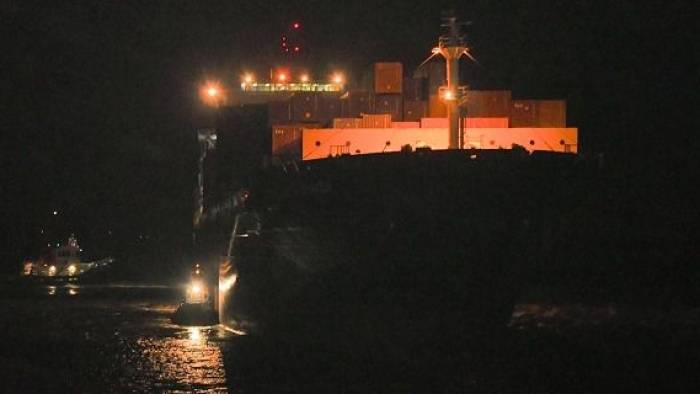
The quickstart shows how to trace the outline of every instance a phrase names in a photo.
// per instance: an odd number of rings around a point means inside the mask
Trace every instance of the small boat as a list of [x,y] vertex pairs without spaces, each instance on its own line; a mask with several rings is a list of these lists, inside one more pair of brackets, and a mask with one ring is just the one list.
[[41,255],[37,261],[28,260],[24,262],[22,275],[29,278],[63,281],[74,281],[87,272],[108,267],[115,260],[110,257],[99,260],[87,262],[81,261],[80,254],[81,249],[74,234],[71,234],[66,245],[55,248],[49,248]]
[[200,326],[218,324],[218,317],[214,308],[213,301],[210,296],[208,281],[200,264],[196,264],[193,268],[191,273],[190,282],[187,286],[185,298],[176,311],[172,318],[173,322],[177,324],[189,326]]

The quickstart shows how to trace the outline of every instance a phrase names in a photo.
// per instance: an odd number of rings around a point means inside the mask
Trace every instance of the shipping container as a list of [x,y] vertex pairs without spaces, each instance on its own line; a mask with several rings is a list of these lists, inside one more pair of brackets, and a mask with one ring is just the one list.
[[428,114],[427,108],[428,106],[425,101],[404,101],[403,106],[403,120],[410,122],[420,122],[421,118],[425,118]]
[[340,100],[338,96],[322,95],[320,98],[320,105],[319,112],[318,121],[325,124],[330,124],[333,119],[341,116],[341,105]]
[[513,100],[510,118],[510,123],[511,127],[566,127],[566,102],[563,100]]
[[378,94],[401,94],[403,86],[403,70],[402,63],[398,62],[382,62],[374,64],[374,92]]
[[413,129],[420,128],[420,122],[407,121],[403,121],[401,122],[392,122],[391,125],[392,128],[407,129]]
[[421,128],[449,128],[449,123],[447,117],[430,117],[428,118],[422,118],[420,122]]
[[501,90],[497,91],[487,91],[467,90],[466,111],[468,117],[484,118],[489,117],[496,117],[501,118],[510,116],[512,99],[510,91]]
[[434,118],[443,117],[447,117],[447,108],[443,100],[436,94],[431,94],[429,98],[428,107],[428,117]]
[[306,122],[315,122],[319,120],[319,97],[317,93],[298,92],[292,97],[291,102],[292,112],[291,110],[291,123]]
[[360,128],[391,128],[391,114],[364,114],[360,120]]
[[423,83],[424,79],[420,78],[406,77],[403,83],[403,93],[402,93],[404,101],[419,101],[423,99],[422,88]]
[[301,145],[302,127],[291,125],[272,125],[272,156],[285,159],[297,159],[301,157]]
[[272,133],[272,156],[284,160],[301,160],[302,137],[304,129],[316,129],[320,127],[320,125],[316,123],[311,123],[307,124],[276,124],[271,127]]
[[426,117],[427,113],[427,105],[425,101],[404,101],[404,112],[403,117],[404,121],[410,121],[419,122],[421,118]]
[[402,96],[393,94],[384,94],[380,95],[376,95],[374,102],[374,113],[379,114],[391,114],[392,120],[401,121],[403,118],[403,109]]
[[537,106],[537,120],[536,127],[566,127],[566,100],[538,100],[536,104]]
[[350,91],[341,97],[341,117],[349,118],[354,117],[359,117],[364,113],[371,113],[373,108],[373,96],[370,92],[364,91]]
[[510,125],[517,128],[522,127],[534,127],[536,120],[536,109],[535,100],[513,100],[510,117]]
[[272,101],[268,103],[268,125],[279,124],[285,124],[291,122],[291,104],[289,99],[284,101]]
[[360,127],[360,118],[334,118],[332,124],[332,128],[337,129],[355,129]]
[[414,73],[413,77],[419,80],[420,90],[420,100],[429,100],[429,95],[438,94],[439,87],[446,85],[446,72],[444,62],[435,60],[427,63],[417,70]]
[[483,118],[465,117],[464,120],[464,124],[466,128],[509,128],[509,118],[505,117],[500,118]]

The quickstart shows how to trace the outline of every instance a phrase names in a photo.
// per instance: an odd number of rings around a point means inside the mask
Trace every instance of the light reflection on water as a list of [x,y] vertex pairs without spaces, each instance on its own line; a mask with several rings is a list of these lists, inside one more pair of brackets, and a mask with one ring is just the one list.
[[190,341],[194,344],[198,344],[202,341],[201,328],[199,327],[189,327],[188,329]]
[[79,294],[80,286],[73,284],[69,284],[65,285],[46,285],[46,293],[50,296],[64,295],[75,296]]
[[136,340],[136,349],[135,366],[144,381],[136,386],[141,387],[147,386],[149,381],[158,383],[154,386],[160,390],[195,390],[199,392],[226,392],[226,379],[223,359],[220,347],[215,343],[209,343],[209,337],[216,334],[216,328],[208,327],[191,327],[177,333],[173,336],[143,336]]
[[170,319],[180,300],[180,293],[167,287],[85,286],[74,284],[39,284],[32,290],[26,286],[5,291],[10,297],[0,298],[0,327],[6,327],[7,356],[0,355],[2,361],[16,361],[4,367],[5,371],[32,391],[44,391],[52,389],[76,392],[196,392],[220,393],[228,391],[222,349],[227,348],[232,336],[216,326],[196,327],[183,327],[172,324]]

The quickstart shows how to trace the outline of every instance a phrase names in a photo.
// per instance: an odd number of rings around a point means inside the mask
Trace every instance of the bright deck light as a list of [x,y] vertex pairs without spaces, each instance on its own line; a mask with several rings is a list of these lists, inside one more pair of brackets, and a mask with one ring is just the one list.
[[200,92],[200,97],[205,104],[213,106],[217,106],[221,104],[225,101],[225,92],[222,88],[220,83],[211,81],[206,83],[201,87]]
[[453,100],[455,99],[454,94],[451,90],[446,90],[444,93],[444,97],[443,95],[444,100]]
[[305,74],[302,74],[300,78],[301,82],[305,83],[309,81],[309,76]]

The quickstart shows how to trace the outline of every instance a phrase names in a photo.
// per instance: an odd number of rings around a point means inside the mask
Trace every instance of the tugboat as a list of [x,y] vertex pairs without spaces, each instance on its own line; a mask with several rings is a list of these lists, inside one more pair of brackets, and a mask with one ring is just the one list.
[[115,259],[109,258],[88,262],[82,262],[80,256],[81,250],[75,235],[71,234],[66,244],[55,248],[49,248],[41,255],[37,261],[28,260],[23,263],[23,276],[32,279],[46,281],[77,281],[79,277],[90,271],[107,268]]
[[173,320],[176,324],[192,326],[205,326],[217,324],[218,320],[210,294],[209,289],[203,268],[199,264],[195,264],[190,275],[190,281],[186,288],[186,292],[184,302],[182,302],[173,316]]

